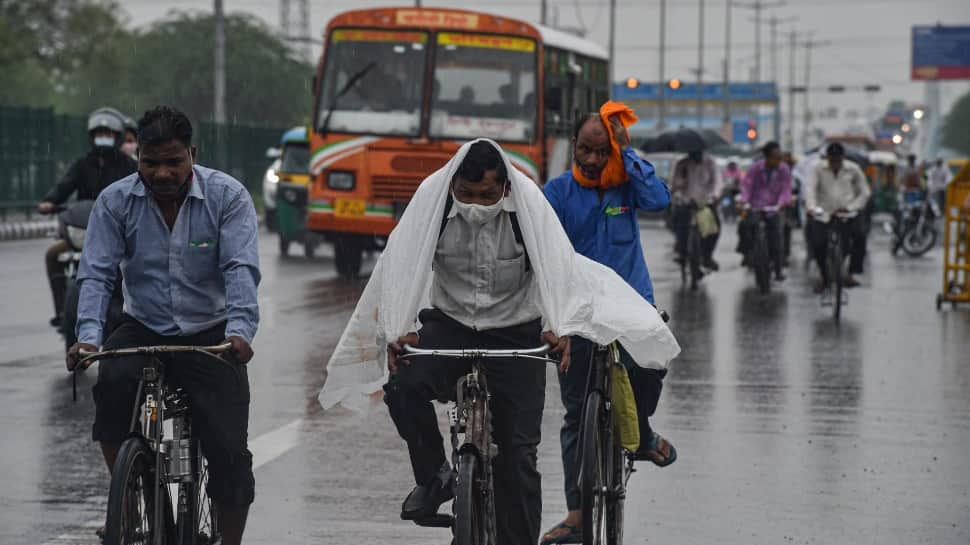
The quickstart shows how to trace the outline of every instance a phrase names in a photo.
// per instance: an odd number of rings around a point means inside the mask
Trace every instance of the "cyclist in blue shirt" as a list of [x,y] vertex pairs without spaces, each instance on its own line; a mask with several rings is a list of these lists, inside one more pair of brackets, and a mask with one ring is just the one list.
[[[653,289],[642,250],[636,212],[640,209],[653,211],[666,209],[670,202],[670,192],[650,163],[640,158],[630,146],[626,129],[616,116],[609,117],[614,143],[600,114],[591,114],[578,120],[574,128],[572,142],[575,167],[544,185],[544,193],[554,209],[577,252],[614,270],[650,303],[654,303]],[[561,435],[562,454],[568,514],[564,520],[545,533],[541,544],[574,543],[582,540],[580,493],[577,485],[579,466],[577,453],[580,422],[589,363],[594,346],[589,340],[573,337],[571,352],[571,363],[566,372],[559,375],[562,401],[566,409]],[[627,352],[621,349],[621,357],[628,370],[636,398],[642,444],[635,457],[663,467],[676,461],[676,451],[671,444],[651,429],[648,419],[655,412],[666,372],[638,367]],[[602,175],[612,154],[614,162],[622,160],[626,179],[606,180]],[[622,149],[618,157],[613,153],[620,145]]]

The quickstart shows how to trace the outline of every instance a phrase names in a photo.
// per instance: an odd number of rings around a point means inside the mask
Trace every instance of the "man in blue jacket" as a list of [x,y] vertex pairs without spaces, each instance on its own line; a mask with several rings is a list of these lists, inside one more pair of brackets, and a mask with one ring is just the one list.
[[[654,304],[653,289],[641,246],[637,217],[637,209],[653,211],[666,209],[670,202],[670,193],[663,181],[657,177],[653,166],[640,158],[630,146],[626,129],[616,116],[603,120],[599,114],[589,114],[576,123],[572,140],[574,168],[551,180],[544,187],[544,192],[578,253],[613,269],[648,301]],[[582,541],[580,493],[577,484],[579,468],[578,437],[589,364],[594,345],[586,339],[572,338],[571,366],[559,376],[562,401],[566,410],[561,435],[562,452],[568,513],[565,519],[544,534],[541,544],[577,543]],[[648,460],[663,468],[676,460],[676,451],[671,444],[651,430],[648,418],[655,412],[666,372],[638,367],[627,352],[621,349],[621,358],[627,368],[636,398],[642,445],[635,455],[637,459]],[[612,154],[614,161],[622,161],[626,179],[606,180],[602,175]],[[609,123],[616,141],[612,142],[604,121]]]

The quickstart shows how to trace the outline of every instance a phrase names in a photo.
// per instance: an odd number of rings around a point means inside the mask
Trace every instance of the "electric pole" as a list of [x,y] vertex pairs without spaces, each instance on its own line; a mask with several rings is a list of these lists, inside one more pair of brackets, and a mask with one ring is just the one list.
[[795,86],[797,35],[797,31],[792,30],[789,35],[789,64],[788,115],[788,120],[785,135],[785,148],[794,152],[795,116]]
[[761,63],[761,33],[762,11],[769,8],[781,6],[785,4],[784,0],[772,2],[765,2],[761,0],[755,0],[753,3],[747,3],[737,2],[737,5],[754,11],[755,33],[755,56],[754,79],[755,83],[760,83],[762,78]]
[[547,0],[541,0],[540,9],[541,9],[540,18],[540,24],[545,25],[547,24]]
[[805,68],[804,85],[805,89],[803,107],[803,136],[802,147],[806,146],[810,135],[811,114],[809,97],[810,93],[811,53],[813,48],[820,47],[828,44],[828,41],[820,41],[812,39],[810,33],[803,45],[805,48]]
[[661,130],[665,127],[666,101],[665,95],[667,86],[665,78],[665,34],[666,26],[665,22],[666,8],[666,0],[660,0],[659,33],[659,79],[658,83],[660,92],[658,121],[657,128]]
[[776,60],[777,54],[777,31],[778,25],[798,21],[798,16],[782,18],[777,17],[776,15],[772,14],[768,21],[770,29],[770,67],[771,81],[778,82],[777,64]]
[[616,0],[610,0],[609,11],[609,66],[608,73],[609,77],[608,81],[609,87],[609,93],[612,97],[612,91],[615,74],[615,22]]
[[723,68],[723,81],[722,85],[723,103],[722,135],[726,140],[730,141],[731,121],[730,76],[731,42],[731,14],[732,0],[726,0],[725,31],[725,54]]
[[698,43],[697,91],[697,118],[698,130],[703,129],[704,111],[703,80],[703,66],[704,58],[703,54],[704,40],[704,0],[699,0],[699,12],[698,25],[699,30]]
[[214,50],[213,54],[214,68],[213,94],[214,96],[213,115],[216,131],[215,153],[217,162],[220,168],[226,169],[228,165],[225,164],[226,156],[225,127],[226,120],[225,99],[225,24],[222,0],[214,0]]

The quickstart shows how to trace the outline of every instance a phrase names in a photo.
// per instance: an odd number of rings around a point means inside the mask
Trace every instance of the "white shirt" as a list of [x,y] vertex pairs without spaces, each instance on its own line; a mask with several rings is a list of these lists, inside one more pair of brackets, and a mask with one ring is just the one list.
[[451,206],[446,227],[439,240],[433,262],[434,277],[431,289],[431,304],[453,319],[471,328],[481,330],[493,329],[522,324],[540,317],[541,313],[535,303],[533,272],[526,270],[526,256],[524,247],[516,242],[509,213],[515,211],[511,198],[504,198],[502,211],[493,219],[482,225],[473,224],[457,213],[457,206]]
[[930,171],[928,175],[929,189],[934,192],[944,190],[951,177],[950,171],[947,167],[940,165],[942,166],[934,166]]
[[827,222],[830,214],[841,207],[849,211],[859,211],[865,207],[871,193],[867,180],[861,169],[854,163],[844,159],[842,165],[837,174],[832,170],[827,161],[822,161],[816,166],[806,194],[806,210],[811,211],[818,207],[822,208],[825,213],[820,221]]

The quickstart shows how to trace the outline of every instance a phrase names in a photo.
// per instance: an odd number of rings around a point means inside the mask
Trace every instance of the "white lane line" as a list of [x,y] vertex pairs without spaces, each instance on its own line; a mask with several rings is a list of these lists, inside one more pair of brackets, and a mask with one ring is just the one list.
[[[304,422],[304,418],[298,418],[290,423],[252,439],[249,443],[249,448],[253,455],[253,470],[273,461],[294,448],[298,443],[300,429]],[[60,545],[90,542],[95,544],[96,540],[93,531],[103,524],[103,516],[83,523],[72,532],[65,533],[43,543],[43,545]],[[103,498],[88,498],[87,503],[103,502]]]

